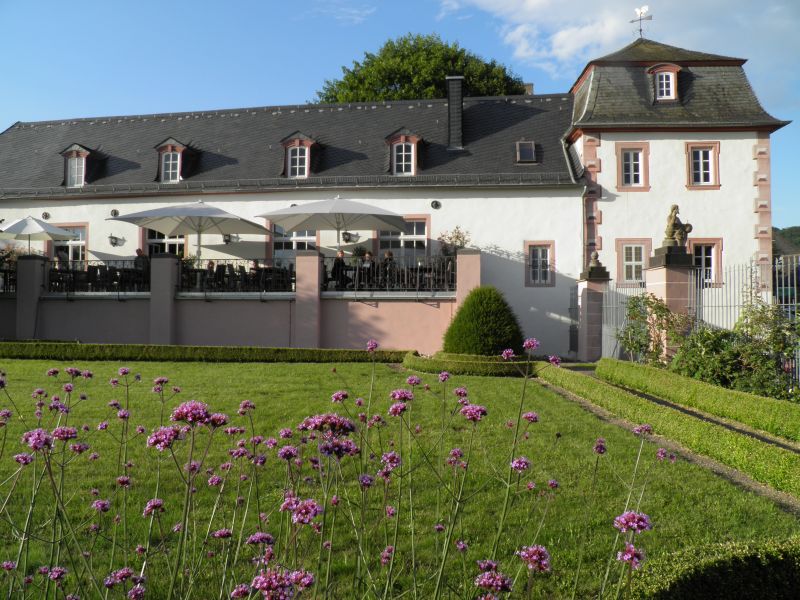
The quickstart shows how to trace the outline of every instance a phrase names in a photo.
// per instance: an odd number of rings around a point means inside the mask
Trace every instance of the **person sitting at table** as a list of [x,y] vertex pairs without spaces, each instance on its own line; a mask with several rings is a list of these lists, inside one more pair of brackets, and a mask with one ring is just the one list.
[[347,289],[348,286],[351,282],[350,278],[347,276],[343,250],[338,250],[331,269],[331,277],[335,283],[335,289],[339,291]]
[[146,256],[141,248],[136,248],[136,256],[134,260],[134,268],[140,271],[147,271],[149,268],[149,257]]
[[372,287],[375,283],[377,267],[374,257],[371,251],[367,251],[364,256],[361,265],[365,287]]
[[388,287],[391,285],[391,281],[396,271],[396,265],[394,261],[392,250],[385,250],[384,257],[381,266],[381,272],[383,280],[382,285]]
[[251,276],[257,276],[258,274],[261,269],[258,259],[253,259],[251,265],[249,272]]

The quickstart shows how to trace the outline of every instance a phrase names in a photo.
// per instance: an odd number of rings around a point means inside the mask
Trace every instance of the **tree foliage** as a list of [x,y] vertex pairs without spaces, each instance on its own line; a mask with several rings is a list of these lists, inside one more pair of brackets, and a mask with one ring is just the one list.
[[503,65],[493,60],[487,61],[453,43],[444,42],[438,35],[409,34],[386,42],[375,54],[366,52],[362,62],[354,61],[352,68],[343,67],[342,79],[328,80],[317,94],[319,102],[329,103],[442,98],[446,97],[446,75],[463,75],[465,79],[465,94],[475,96],[487,96],[525,93],[522,80]]
[[482,286],[472,290],[465,299],[445,333],[443,347],[445,352],[460,354],[483,355],[497,355],[509,347],[517,352],[522,352],[523,335],[517,318],[500,291],[491,286]]

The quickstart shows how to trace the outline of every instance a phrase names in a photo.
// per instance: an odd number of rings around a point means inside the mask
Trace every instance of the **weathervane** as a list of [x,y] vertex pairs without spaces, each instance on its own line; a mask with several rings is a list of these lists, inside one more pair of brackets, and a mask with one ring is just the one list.
[[639,27],[639,33],[641,39],[643,36],[642,21],[652,21],[653,17],[652,15],[645,16],[649,10],[649,5],[645,5],[640,8],[635,8],[634,10],[637,18],[630,21],[630,23],[638,23]]

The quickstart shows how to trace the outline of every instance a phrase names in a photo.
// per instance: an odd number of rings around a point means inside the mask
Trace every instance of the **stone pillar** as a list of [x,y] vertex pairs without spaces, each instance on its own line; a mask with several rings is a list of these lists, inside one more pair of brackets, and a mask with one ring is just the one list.
[[295,303],[295,316],[293,322],[292,346],[302,348],[319,348],[321,340],[321,304],[320,297],[322,281],[321,268],[321,256],[316,250],[296,251],[296,261],[295,272],[296,276]]
[[685,314],[689,311],[689,282],[693,267],[692,257],[683,246],[670,246],[656,249],[649,262],[650,266],[645,271],[646,290],[663,300],[671,312]]
[[593,362],[599,360],[602,356],[602,337],[603,303],[604,293],[608,288],[610,277],[608,272],[598,259],[597,251],[591,253],[591,260],[586,271],[582,272],[578,284],[578,308],[579,312],[578,339],[578,348],[577,359],[582,362]]
[[16,340],[23,340],[36,339],[37,333],[38,314],[40,306],[40,300],[46,289],[48,276],[46,271],[47,261],[44,257],[36,255],[27,255],[18,257],[17,267],[16,316]]
[[456,307],[460,307],[468,294],[475,288],[481,286],[481,255],[480,250],[467,248],[461,248],[457,252],[456,289]]
[[150,288],[149,343],[154,344],[172,345],[176,342],[175,298],[178,281],[178,267],[179,257],[173,254],[157,254],[150,257]]

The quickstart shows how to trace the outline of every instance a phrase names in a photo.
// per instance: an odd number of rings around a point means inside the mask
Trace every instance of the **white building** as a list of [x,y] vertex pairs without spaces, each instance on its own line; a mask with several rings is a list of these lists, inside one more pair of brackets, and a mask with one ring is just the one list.
[[[66,255],[78,264],[134,257],[135,250],[196,255],[195,237],[166,239],[161,234],[106,219],[110,216],[200,199],[247,218],[288,206],[339,195],[404,214],[410,223],[405,234],[372,231],[350,232],[354,241],[380,256],[388,249],[412,262],[436,258],[440,250],[435,238],[457,226],[470,233],[471,245],[481,249],[481,282],[499,287],[516,311],[526,333],[540,338],[546,352],[567,354],[570,344],[570,292],[595,250],[617,284],[639,282],[652,250],[660,246],[669,206],[679,204],[682,218],[693,225],[688,249],[713,281],[723,264],[770,259],[770,133],[786,124],[763,111],[743,72],[744,60],[695,52],[641,39],[615,53],[590,62],[570,90],[563,94],[481,98],[466,97],[462,77],[448,78],[448,99],[252,108],[196,113],[109,117],[16,124],[0,135],[0,217],[7,222],[29,214],[78,233],[80,238],[58,246],[39,244],[46,256]],[[203,237],[203,259],[259,259],[279,265],[291,262],[295,250],[335,246],[335,232],[275,232],[270,241],[256,236]]]

